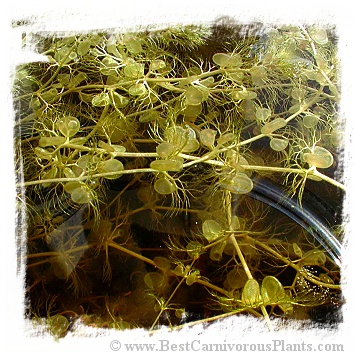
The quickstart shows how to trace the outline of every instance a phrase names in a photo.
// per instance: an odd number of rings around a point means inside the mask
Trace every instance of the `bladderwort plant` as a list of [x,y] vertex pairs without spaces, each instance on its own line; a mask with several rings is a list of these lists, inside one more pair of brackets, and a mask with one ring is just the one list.
[[[112,31],[67,34],[47,33],[24,33],[24,44],[30,42],[48,61],[27,63],[18,67],[14,76],[13,99],[16,112],[15,137],[18,213],[25,225],[25,243],[18,260],[26,267],[25,316],[34,321],[44,318],[50,332],[59,337],[64,336],[77,320],[92,326],[122,329],[142,327],[154,330],[164,325],[173,328],[216,321],[226,316],[245,314],[263,318],[271,330],[278,320],[308,320],[322,308],[336,310],[342,303],[340,280],[342,227],[339,200],[345,190],[340,174],[341,136],[339,72],[335,30],[312,25],[268,28],[245,26],[222,22],[209,27],[191,26],[168,28],[163,30],[122,33]],[[321,208],[330,207],[331,217],[323,212],[318,219],[313,211],[306,210],[310,191]]]

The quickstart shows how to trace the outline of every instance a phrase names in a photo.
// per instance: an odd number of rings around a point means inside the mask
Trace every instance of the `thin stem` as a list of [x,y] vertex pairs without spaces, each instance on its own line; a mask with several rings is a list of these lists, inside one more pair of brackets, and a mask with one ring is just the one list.
[[156,265],[154,261],[140,254],[133,251],[118,244],[114,242],[109,242],[107,245],[113,248],[121,251],[131,256],[149,264],[155,267],[156,267]]
[[[63,59],[58,65],[58,67],[54,73],[48,80],[46,83],[41,86],[37,92],[39,93],[40,92],[55,79],[62,67],[65,62],[71,53],[72,51],[76,46],[76,41],[75,41],[73,46],[70,49],[67,54]],[[80,41],[83,36],[80,36],[77,41]]]
[[213,284],[212,284],[205,280],[198,278],[195,282],[206,287],[207,288],[211,289],[220,293],[226,296],[230,296],[229,292]]
[[[314,97],[314,99],[301,106],[300,109],[286,119],[285,118],[286,123],[288,123],[293,119],[295,118],[309,108],[309,107],[317,102],[319,98],[319,94],[320,94],[323,87],[321,87],[318,91],[317,93],[318,95]],[[267,134],[260,134],[240,142],[236,145],[236,147],[240,147],[251,143],[267,136],[269,135]]]
[[327,283],[317,279],[317,278],[313,276],[310,272],[306,271],[302,268],[301,268],[296,264],[273,249],[271,248],[266,244],[256,239],[253,239],[254,244],[258,245],[263,248],[263,250],[268,252],[270,253],[288,266],[292,267],[294,269],[301,275],[306,279],[316,284],[326,288],[339,290],[340,289],[340,285],[330,284]]
[[212,151],[208,153],[201,157],[196,157],[189,155],[183,154],[179,154],[178,156],[191,159],[194,158],[194,160],[183,165],[184,168],[192,166],[201,162],[205,162],[220,166],[224,166],[226,165],[222,163],[214,160],[210,161],[211,158],[216,156],[216,155],[227,151],[235,147],[236,145],[237,144],[232,144],[231,146],[225,147],[220,148],[220,146],[218,146]]
[[[139,180],[139,176],[135,176],[115,197],[114,199],[113,199],[104,207],[103,212],[107,212],[114,203],[119,201],[119,200],[125,192]],[[117,218],[115,216],[116,220],[117,222]]]
[[172,331],[174,331],[189,327],[204,323],[212,322],[224,318],[235,315],[240,312],[244,310],[246,309],[244,309],[242,310],[235,311],[224,313],[219,315],[206,318],[199,320],[186,323],[176,326],[171,328]]
[[[111,241],[108,245],[125,253],[129,255],[145,262],[155,267],[156,268],[161,269],[156,265],[154,261],[138,253],[132,251],[116,243],[112,242]],[[223,289],[206,281],[202,279],[198,278],[195,283],[197,283],[206,287],[214,290],[226,296],[229,296],[229,293]],[[172,270],[162,270],[166,273],[170,275],[176,276],[175,272]]]
[[[188,80],[192,77],[182,77],[164,78],[166,77],[158,78],[151,78],[144,77],[137,79],[124,81],[117,84],[105,85],[107,84],[96,84],[80,86],[66,90],[58,95],[60,98],[68,94],[75,92],[79,92],[84,90],[93,89],[105,89],[109,90],[120,89],[124,89],[131,84],[144,83],[154,83],[161,84],[178,83],[181,81]],[[209,72],[204,72],[199,75],[192,76],[194,81],[226,72],[223,68]],[[185,89],[180,88],[169,85],[169,90],[176,91],[181,93],[185,93]],[[58,73],[56,73],[52,76],[51,80],[53,80]],[[49,81],[44,85],[43,85],[39,91],[46,85],[50,82]],[[19,97],[14,100],[17,100],[21,97]],[[57,71],[59,72],[60,68]]]
[[78,150],[83,151],[99,153],[104,153],[109,154],[116,157],[156,157],[159,155],[155,152],[119,152],[117,151],[109,152],[105,149],[99,148],[93,148],[87,147],[82,145],[72,144],[70,143],[71,142],[60,145],[56,150],[64,148],[69,148]]
[[[234,233],[231,233],[229,237],[236,251],[244,270],[249,280],[250,280],[254,279],[247,264],[243,254],[235,237]],[[226,205],[227,221],[231,231],[233,231],[232,220],[232,196],[231,192],[227,191],[225,192],[226,198]],[[267,324],[270,331],[273,331],[273,328],[270,319],[265,307],[262,303],[260,307]]]
[[[179,288],[185,280],[185,278],[182,278],[178,283],[177,285],[167,300],[166,302],[165,300],[164,307],[168,308],[167,307],[171,300]],[[165,309],[162,307],[159,312],[156,318],[150,328],[150,331],[153,330],[153,329],[159,320],[159,319],[161,315]]]
[[141,169],[131,169],[113,172],[96,174],[85,176],[81,176],[73,178],[60,178],[46,179],[24,182],[19,183],[15,186],[18,187],[24,187],[46,183],[52,183],[75,182],[79,182],[95,178],[115,176],[119,174],[126,174],[149,173],[156,173],[160,171],[148,168],[143,168]]
[[312,174],[331,184],[345,191],[346,191],[346,186],[343,184],[323,174],[315,169],[312,172]]
[[264,305],[262,304],[261,303],[260,308],[266,321],[267,325],[269,329],[269,331],[273,332],[274,330],[273,326],[272,326],[270,318],[266,309]]
[[290,168],[278,167],[259,166],[255,165],[240,165],[242,168],[246,170],[259,171],[278,172],[283,173],[292,173],[306,175],[312,174],[311,175],[318,177],[327,182],[345,191],[346,191],[346,186],[343,184],[318,171],[313,167],[307,170],[305,169]]

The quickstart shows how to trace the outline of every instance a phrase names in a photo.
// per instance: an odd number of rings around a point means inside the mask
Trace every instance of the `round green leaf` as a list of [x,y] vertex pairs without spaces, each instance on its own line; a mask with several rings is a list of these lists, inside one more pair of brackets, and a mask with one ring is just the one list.
[[285,150],[288,145],[288,141],[287,139],[277,138],[272,138],[269,143],[270,146],[272,150],[277,151],[281,151]]
[[204,253],[204,246],[200,243],[195,241],[191,241],[187,244],[186,249],[187,253],[192,259],[196,259],[200,257],[200,255]]
[[238,54],[237,54],[215,53],[212,58],[213,62],[219,66],[224,67],[238,67],[243,63],[239,54]]
[[82,72],[79,72],[78,74],[72,77],[67,85],[68,88],[72,88],[71,89],[76,87],[83,81],[87,78],[86,74]]
[[159,118],[159,112],[155,110],[151,110],[143,114],[139,117],[139,122],[144,123],[153,122],[158,120]]
[[112,105],[113,103],[115,107],[119,109],[123,108],[127,106],[129,102],[129,99],[115,92],[113,92],[112,95]]
[[313,114],[308,114],[303,117],[303,125],[307,128],[313,128],[319,123],[320,119],[319,117]]
[[318,168],[327,168],[331,166],[332,166],[334,161],[333,156],[328,150],[324,148],[319,146],[315,146],[311,152],[303,154],[303,160],[311,166],[314,166]]
[[250,69],[250,74],[252,75],[253,79],[255,78],[259,78],[261,79],[266,77],[267,76],[267,72],[265,67],[261,66],[255,66]]
[[56,123],[56,128],[66,137],[71,137],[77,134],[80,128],[80,123],[78,119],[72,116],[65,116],[67,117],[60,118]]
[[131,86],[128,91],[131,96],[141,96],[146,94],[147,93],[147,89],[143,83],[138,83]]
[[198,270],[193,270],[187,275],[186,279],[186,283],[189,287],[190,286],[196,282],[199,279],[200,275],[200,271]]
[[301,260],[300,260],[299,264],[303,266],[322,266],[325,264],[326,260],[326,256],[324,252],[320,250],[316,249],[314,249],[304,253]]
[[41,159],[47,160],[51,160],[52,158],[52,152],[47,149],[44,149],[40,147],[36,147],[34,150],[35,154]]
[[234,290],[235,289],[239,289],[243,287],[248,279],[244,269],[240,268],[235,268],[228,272],[228,273],[226,277],[226,280],[229,287]]
[[235,71],[234,71],[230,73],[228,73],[228,77],[234,81],[238,83],[241,83],[243,81],[244,77],[244,72],[239,70]]
[[77,182],[68,182],[63,185],[64,191],[70,193],[75,189],[80,188],[82,184],[81,183],[76,181]]
[[241,100],[251,100],[256,98],[257,97],[257,93],[249,90],[243,89],[245,90],[234,90],[230,92],[230,95],[231,99],[238,101]]
[[203,234],[206,239],[210,242],[212,242],[217,239],[223,234],[223,230],[220,224],[214,220],[207,220],[203,222],[202,227]]
[[59,82],[64,86],[67,86],[70,80],[71,76],[70,74],[66,73],[59,73],[57,77]]
[[189,86],[186,91],[185,93],[186,99],[186,104],[189,105],[196,105],[200,104],[203,100],[203,93],[197,88],[193,86]]
[[189,138],[184,146],[183,145],[182,152],[187,153],[196,151],[199,147],[200,146],[199,141],[195,138]]
[[263,279],[261,289],[261,295],[263,302],[265,305],[278,303],[283,301],[286,297],[286,293],[282,285],[278,279],[273,276],[267,276]]
[[91,45],[91,41],[89,39],[85,39],[79,43],[77,48],[77,52],[79,56],[83,56],[87,54],[89,51]]
[[202,129],[200,133],[200,140],[201,144],[207,146],[207,147],[211,147],[214,144],[217,132],[216,130],[210,129]]
[[268,108],[266,108],[258,107],[255,112],[256,117],[259,121],[264,122],[271,116],[271,110]]
[[221,261],[221,260],[223,256],[223,252],[226,246],[227,242],[228,241],[224,240],[222,242],[215,245],[210,249],[209,256],[212,261]]
[[183,167],[183,162],[182,160],[172,159],[164,159],[162,160],[156,160],[151,162],[150,165],[151,168],[160,171],[181,171]]
[[265,135],[268,135],[279,129],[280,129],[286,126],[287,125],[287,121],[283,118],[277,118],[265,124],[261,129],[261,133]]
[[[45,180],[49,180],[57,178],[58,172],[58,168],[54,166],[53,165],[48,171],[43,174],[42,179]],[[44,187],[47,187],[51,185],[51,183],[49,182],[45,183],[42,183],[43,188]]]
[[164,177],[162,178],[160,178],[155,181],[154,186],[155,191],[159,193],[159,194],[166,195],[171,194],[177,190],[177,187],[175,183]]
[[96,95],[92,98],[92,105],[96,107],[104,107],[110,104],[110,101],[109,94],[105,92],[103,92]]
[[175,145],[169,142],[162,142],[157,146],[156,151],[159,156],[165,159],[177,152],[177,149]]
[[124,37],[124,42],[127,49],[131,54],[137,54],[143,51],[143,49],[139,39],[129,35],[125,36]]
[[48,103],[52,103],[56,101],[57,99],[58,94],[58,90],[55,88],[51,88],[51,89],[42,93],[41,92],[41,97],[44,102]]
[[176,126],[168,127],[164,132],[164,136],[167,141],[172,144],[176,147],[181,149],[184,145],[186,145],[188,138],[189,140],[189,135],[188,131],[181,126],[177,125]]
[[40,138],[39,142],[39,146],[43,147],[54,146],[58,146],[63,144],[66,142],[66,138],[61,136],[55,136],[51,137],[44,137]]
[[63,171],[62,171],[65,177],[68,178],[76,178],[77,176],[74,172],[70,167],[64,167]]
[[247,307],[255,307],[259,305],[261,301],[260,291],[259,284],[255,279],[249,279],[245,284],[242,293],[242,303]]
[[208,87],[213,87],[214,83],[214,77],[210,76],[212,77],[208,77],[199,81],[200,84],[205,87],[210,88]]
[[325,29],[318,28],[314,28],[310,30],[310,35],[311,37],[317,44],[324,45],[328,43],[328,39],[327,32]]
[[61,315],[58,315],[60,314],[49,317],[46,321],[52,334],[57,337],[63,337],[66,333],[68,329],[69,325],[69,321],[68,320],[65,316]]
[[55,51],[54,58],[57,63],[61,65],[64,65],[70,62],[76,58],[77,57],[77,53],[73,51],[72,52],[71,46],[67,47],[68,46],[64,46]]
[[[121,161],[120,161],[116,159],[108,159],[110,160],[103,161],[98,164],[98,171],[104,173],[112,173],[124,170],[124,166]],[[113,175],[105,176],[107,179],[116,179],[122,176],[122,173],[121,173]]]
[[168,283],[166,275],[156,272],[150,272],[144,275],[144,281],[148,288],[154,290],[159,290],[165,287],[167,284]]
[[109,68],[113,69],[119,66],[119,63],[113,58],[109,56],[107,56],[103,58],[101,62],[101,68]]
[[162,270],[169,270],[171,266],[171,264],[170,260],[164,257],[157,256],[153,258],[153,260],[157,267]]
[[155,60],[151,61],[150,66],[150,70],[153,71],[158,71],[163,69],[166,68],[166,64],[165,61],[161,60],[157,59],[159,60]]
[[197,117],[200,113],[201,115],[202,109],[202,104],[198,104],[196,105],[187,105],[185,109],[184,110],[183,114],[188,117]]
[[83,155],[79,158],[78,159],[76,163],[78,166],[80,168],[84,170],[89,168],[91,166],[97,167],[96,166],[100,161],[100,160],[97,156],[89,155],[91,154],[86,154],[84,155]]
[[218,138],[217,142],[219,145],[223,145],[227,144],[229,145],[235,140],[236,136],[234,133],[225,133]]
[[235,173],[237,174],[230,174],[221,179],[220,184],[220,186],[224,189],[231,191],[232,193],[239,194],[245,194],[249,192],[253,189],[253,182],[246,174],[239,172]]
[[126,76],[130,78],[136,78],[134,79],[142,78],[144,75],[144,64],[138,63],[133,63],[125,66],[123,71]]
[[82,186],[70,190],[71,198],[75,203],[80,204],[84,204],[89,203],[92,201],[93,197],[91,190],[85,186],[84,186],[80,185]]

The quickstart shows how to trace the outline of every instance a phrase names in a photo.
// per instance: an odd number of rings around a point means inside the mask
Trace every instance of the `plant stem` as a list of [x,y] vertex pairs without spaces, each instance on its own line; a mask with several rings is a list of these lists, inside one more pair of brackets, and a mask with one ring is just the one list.
[[329,284],[319,280],[310,273],[311,272],[306,271],[302,268],[301,268],[296,264],[295,264],[290,260],[282,255],[259,240],[253,239],[254,243],[254,244],[258,245],[263,248],[264,251],[266,251],[270,253],[288,266],[292,267],[294,269],[301,275],[306,279],[316,284],[326,288],[339,290],[341,285]]
[[155,267],[156,267],[156,265],[154,261],[140,254],[133,251],[118,244],[114,242],[109,242],[108,245],[109,246],[113,248],[121,251],[131,256],[149,264]]
[[[164,305],[167,307],[173,297],[183,282],[184,282],[185,278],[182,278],[178,283],[176,287],[175,287],[173,291],[170,295],[168,299],[165,301]],[[164,310],[164,308],[162,307],[159,312],[156,318],[150,328],[150,331],[153,330],[153,329],[159,320],[160,317]]]
[[344,191],[346,191],[346,186],[343,184],[323,174],[315,169],[312,172],[312,174],[331,184],[343,190]]
[[[237,241],[235,237],[234,233],[231,233],[229,237],[233,245],[236,250],[237,254],[245,272],[249,280],[250,280],[254,279],[252,275],[245,259]],[[226,199],[226,206],[227,220],[230,230],[233,231],[232,220],[232,195],[230,191],[226,191],[225,193]],[[262,304],[261,303],[260,307],[267,324],[270,331],[274,331],[268,314],[264,305]]]
[[141,169],[132,169],[113,172],[107,173],[102,173],[85,176],[81,176],[73,178],[60,178],[46,179],[24,182],[19,183],[15,186],[18,187],[24,187],[46,183],[52,183],[75,182],[79,182],[94,178],[105,177],[115,176],[118,174],[126,174],[149,173],[156,173],[160,171],[148,168],[143,168]]
[[270,172],[291,173],[300,174],[305,175],[310,174],[320,178],[325,181],[345,191],[346,191],[346,186],[343,184],[333,179],[326,175],[321,173],[314,168],[309,169],[307,170],[303,169],[289,168],[264,166],[250,165],[240,165],[243,169],[255,171],[266,171]]
[[[59,62],[58,67],[54,73],[48,80],[45,84],[44,84],[38,89],[37,93],[39,93],[48,85],[54,80],[59,73],[63,65],[71,53],[71,51],[75,48],[76,44],[76,40],[73,45],[70,49],[65,57],[63,58],[62,63],[60,63]],[[78,37],[78,41],[80,41],[83,36]]]

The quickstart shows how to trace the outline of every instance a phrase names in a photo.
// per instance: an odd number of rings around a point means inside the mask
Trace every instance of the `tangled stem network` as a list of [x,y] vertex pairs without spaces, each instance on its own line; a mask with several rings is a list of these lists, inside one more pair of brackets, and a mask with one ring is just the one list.
[[[191,26],[171,28],[154,32],[120,33],[84,33],[65,37],[54,34],[31,34],[37,49],[49,61],[23,64],[17,68],[13,86],[14,104],[17,109],[15,132],[18,202],[26,223],[26,297],[30,300],[25,314],[33,320],[44,317],[51,334],[61,337],[69,330],[71,318],[93,326],[123,329],[138,327],[153,329],[165,324],[174,329],[184,325],[218,320],[227,315],[248,314],[264,318],[271,330],[275,319],[303,319],[318,308],[341,305],[339,264],[325,248],[326,244],[292,220],[292,213],[277,211],[251,194],[260,181],[279,186],[280,200],[293,196],[300,207],[308,201],[303,197],[317,183],[332,197],[341,197],[346,185],[335,174],[340,169],[338,156],[341,151],[341,125],[337,109],[340,98],[335,35],[333,30],[310,26],[251,30],[247,36],[239,36],[240,27],[217,24],[210,28]],[[327,223],[332,237],[341,242],[341,225],[335,220]],[[341,214],[335,201],[331,206],[336,209],[336,218]]]

